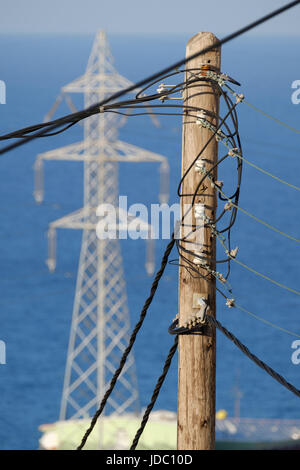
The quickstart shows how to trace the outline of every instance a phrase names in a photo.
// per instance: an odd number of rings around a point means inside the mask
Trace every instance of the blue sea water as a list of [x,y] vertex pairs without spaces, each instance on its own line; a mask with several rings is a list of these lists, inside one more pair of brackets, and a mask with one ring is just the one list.
[[[50,275],[44,262],[47,256],[46,230],[50,222],[82,206],[82,165],[77,163],[51,162],[46,163],[45,203],[38,206],[33,201],[33,164],[38,153],[80,140],[83,128],[78,126],[61,135],[35,141],[0,158],[0,338],[7,344],[7,364],[0,367],[0,449],[37,449],[39,435],[38,426],[58,419],[81,238],[78,231],[60,231],[58,235],[58,264],[56,273]],[[7,105],[0,105],[0,134],[40,121],[51,106],[61,87],[84,72],[94,36],[0,35],[0,79],[7,83]],[[300,107],[291,103],[291,82],[299,78],[300,38],[247,36],[223,47],[222,69],[242,83],[242,91],[248,100],[295,127],[300,128]],[[234,388],[238,377],[242,394],[241,417],[300,418],[300,401],[242,355],[225,337],[218,333],[217,374],[217,409],[225,408],[231,416],[234,412]],[[177,310],[177,267],[168,266],[135,347],[141,406],[146,406],[172,340],[166,331]],[[299,185],[300,161],[299,136],[258,114],[242,104],[239,109],[241,135],[246,158],[294,184]],[[232,243],[239,246],[239,259],[261,272],[295,289],[299,289],[299,245],[287,239],[239,213],[232,235]],[[254,352],[300,388],[300,365],[292,365],[291,358],[293,337],[270,327],[235,309],[227,309],[221,296],[218,300],[218,318]],[[299,193],[275,181],[248,166],[244,168],[240,205],[255,215],[299,238]],[[113,36],[109,37],[118,72],[135,81],[184,56],[187,36]],[[234,264],[230,278],[239,304],[264,318],[299,334],[299,296],[275,286]],[[121,139],[167,156],[171,167],[171,202],[177,202],[176,190],[180,172],[181,148],[181,124],[179,118],[161,118],[161,129],[154,128],[149,118],[132,118],[120,132]],[[122,242],[131,323],[135,324],[151,283],[144,270],[144,246],[142,241],[129,241]],[[158,203],[159,178],[157,165],[143,164],[125,164],[120,166],[120,194],[128,195],[129,202]],[[157,409],[177,410],[177,363],[175,359],[158,401]],[[224,165],[220,171],[220,178],[229,184],[232,180],[232,167]],[[156,259],[157,267],[167,241],[161,239],[157,244]]]

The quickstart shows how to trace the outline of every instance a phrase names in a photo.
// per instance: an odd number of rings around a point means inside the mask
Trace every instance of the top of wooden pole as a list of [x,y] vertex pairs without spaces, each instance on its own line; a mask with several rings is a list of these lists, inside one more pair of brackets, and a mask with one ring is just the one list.
[[[213,33],[209,32],[199,32],[189,39],[186,46],[186,58],[194,54],[199,51],[199,45],[201,42],[201,49],[205,49],[205,48],[210,46],[219,41],[219,40]],[[202,56],[201,55],[190,62],[196,61],[200,63],[202,58],[204,64],[210,63],[210,55],[212,55],[215,62],[215,55],[216,51],[220,51],[222,46],[219,46]],[[220,68],[220,63],[219,66]]]
[[191,44],[193,42],[197,41],[199,45],[199,39],[201,39],[201,41],[210,40],[208,41],[215,42],[220,40],[212,33],[210,32],[199,32],[193,36],[188,40],[187,45],[187,46]]

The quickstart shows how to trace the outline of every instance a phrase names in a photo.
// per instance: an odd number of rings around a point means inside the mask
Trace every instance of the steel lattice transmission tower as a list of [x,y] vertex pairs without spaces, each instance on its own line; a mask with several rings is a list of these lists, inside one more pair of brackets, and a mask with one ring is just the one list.
[[[95,232],[98,219],[96,212],[98,205],[109,203],[117,207],[118,199],[118,161],[143,162],[160,162],[162,182],[168,180],[168,160],[162,156],[121,141],[117,139],[117,128],[123,123],[117,115],[112,113],[101,113],[84,120],[84,140],[73,144],[38,155],[35,165],[35,199],[40,203],[43,199],[43,160],[59,160],[84,161],[84,204],[83,208],[51,223],[49,227],[49,257],[47,261],[50,270],[54,271],[56,264],[56,228],[83,229],[83,235],[73,312],[60,414],[60,420],[85,418],[92,415],[105,392],[129,339],[130,325],[119,240],[115,239],[100,240]],[[111,53],[107,42],[105,33],[101,31],[96,36],[85,74],[62,88],[62,93],[46,118],[50,118],[63,97],[74,111],[74,106],[68,93],[83,93],[85,107],[99,102],[112,93],[131,85],[130,81],[118,74],[114,67]],[[113,394],[109,400],[106,414],[121,414],[138,408],[138,393],[134,357],[131,353]],[[154,271],[151,256],[153,249],[151,240],[147,248],[148,256],[146,263],[148,272]],[[162,189],[160,196],[161,202],[166,202],[168,189]],[[119,214],[119,218],[124,222],[124,214]],[[125,218],[129,219],[130,215],[126,213]],[[116,228],[120,230],[121,221]]]

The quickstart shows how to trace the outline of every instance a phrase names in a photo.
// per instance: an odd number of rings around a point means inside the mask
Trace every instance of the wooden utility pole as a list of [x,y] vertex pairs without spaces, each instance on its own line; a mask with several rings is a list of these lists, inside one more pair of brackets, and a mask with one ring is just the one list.
[[[214,330],[210,336],[194,335],[179,335],[179,373],[178,396],[178,450],[212,450],[215,446],[215,412],[216,336]],[[199,312],[198,300],[202,297],[208,299],[209,309],[207,313],[215,316],[216,302],[214,276],[208,275],[208,281],[196,276],[181,265],[187,263],[182,259],[179,274],[179,326],[185,324],[191,316]],[[196,111],[187,110],[184,115],[183,122],[182,161],[182,176],[212,135],[211,131],[196,124]],[[219,94],[215,92],[210,82],[203,81],[198,84],[194,83],[185,90],[184,97],[184,105],[196,107],[218,116],[219,108]],[[212,67],[212,71],[220,68],[221,55],[220,48],[215,49],[188,62],[186,66],[186,79],[193,78],[191,74],[200,73],[196,69]],[[204,205],[205,216],[211,220],[215,220],[216,210],[216,192],[207,177],[198,192],[195,202]],[[188,173],[183,182],[181,192],[188,195],[181,198],[182,214],[186,213],[186,204],[191,204],[193,195],[203,175],[193,167]],[[204,32],[196,35],[189,40],[186,50],[187,57],[215,43],[217,39],[213,34]],[[216,244],[215,237],[211,237],[211,229],[207,227],[197,229],[203,231],[204,244],[201,253],[209,258],[208,263],[211,269],[215,271]],[[217,161],[217,142],[214,137],[199,159],[200,164],[204,165],[207,172]],[[217,125],[217,119],[206,113],[207,118],[213,125]],[[184,252],[184,256],[192,263],[195,257]],[[192,212],[192,224],[199,225],[195,218],[194,206]],[[200,274],[207,275],[207,270],[197,265]],[[191,243],[181,243],[185,249],[191,250]],[[217,179],[216,169],[210,176]],[[187,229],[182,227],[182,235]]]

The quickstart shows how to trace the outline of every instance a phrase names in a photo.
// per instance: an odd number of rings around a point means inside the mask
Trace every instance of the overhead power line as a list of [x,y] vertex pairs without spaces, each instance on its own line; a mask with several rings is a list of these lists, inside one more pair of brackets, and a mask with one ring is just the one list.
[[299,4],[300,0],[295,0],[275,10],[253,22],[226,36],[212,45],[203,49],[188,57],[180,60],[152,75],[122,90],[115,93],[101,101],[91,106],[84,110],[73,113],[51,122],[28,127],[7,135],[0,137],[0,140],[5,140],[9,138],[19,137],[23,137],[25,131],[31,134],[25,136],[23,139],[0,149],[0,156],[22,145],[55,130],[56,129],[65,125],[66,127],[61,130],[62,131],[67,129],[79,121],[92,115],[103,111],[102,107],[110,102],[114,101],[138,88],[140,88],[147,84],[156,80],[181,66],[186,64],[193,59],[227,43],[277,16],[278,16]]

